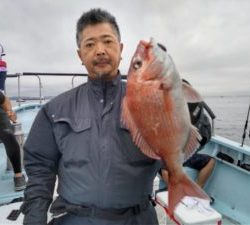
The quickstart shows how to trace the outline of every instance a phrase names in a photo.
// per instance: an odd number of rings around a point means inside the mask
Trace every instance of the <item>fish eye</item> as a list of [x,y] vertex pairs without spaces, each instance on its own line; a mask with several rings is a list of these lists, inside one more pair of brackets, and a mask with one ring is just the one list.
[[163,51],[167,52],[167,48],[163,45],[161,43],[157,43],[158,47],[160,47]]
[[142,60],[139,58],[135,58],[133,61],[133,68],[137,70],[137,69],[141,68],[142,64]]

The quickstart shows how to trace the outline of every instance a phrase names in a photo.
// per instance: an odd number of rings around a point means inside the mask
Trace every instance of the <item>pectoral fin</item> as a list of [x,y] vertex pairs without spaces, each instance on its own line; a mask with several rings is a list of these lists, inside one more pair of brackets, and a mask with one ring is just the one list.
[[153,150],[148,144],[142,136],[139,129],[137,127],[133,120],[133,119],[130,113],[127,104],[127,100],[125,96],[123,99],[122,106],[122,110],[121,121],[130,131],[134,142],[140,149],[144,154],[151,158],[159,160],[160,158],[159,156],[155,154]]

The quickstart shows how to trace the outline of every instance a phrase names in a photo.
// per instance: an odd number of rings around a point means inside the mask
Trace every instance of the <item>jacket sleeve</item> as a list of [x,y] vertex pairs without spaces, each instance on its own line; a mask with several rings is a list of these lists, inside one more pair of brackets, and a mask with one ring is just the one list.
[[24,164],[26,172],[28,177],[28,181],[26,189],[24,193],[24,202],[20,209],[24,215],[24,225],[43,225],[47,224],[47,213],[49,206],[52,201],[56,178],[57,170],[58,160],[60,156],[54,136],[53,131],[53,127],[48,115],[47,114],[45,108],[42,108],[39,112],[33,124],[26,142],[24,148]]

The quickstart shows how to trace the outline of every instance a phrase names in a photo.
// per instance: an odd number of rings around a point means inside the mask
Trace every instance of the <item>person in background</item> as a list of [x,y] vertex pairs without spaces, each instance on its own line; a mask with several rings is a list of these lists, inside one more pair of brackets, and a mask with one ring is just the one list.
[[4,50],[1,44],[0,45],[0,90],[3,91],[5,90],[5,81],[7,73],[7,63],[2,59],[2,55],[3,56],[5,55]]
[[20,191],[25,189],[26,185],[26,183],[24,175],[22,174],[21,163],[20,147],[13,133],[13,130],[11,125],[10,120],[14,123],[16,122],[16,116],[15,112],[12,111],[12,107],[9,98],[2,93],[2,91],[0,91],[0,139],[3,143],[5,147],[6,151],[6,153],[12,165],[14,172],[14,185],[15,191]]
[[214,159],[210,156],[205,154],[195,153],[194,155],[183,164],[183,166],[189,167],[198,171],[196,182],[201,188],[205,188],[204,187],[206,183],[213,171],[215,166],[215,159]]
[[102,9],[91,9],[80,17],[77,23],[77,29],[76,36],[79,58],[88,71],[88,81],[84,84],[79,86],[56,97],[41,108],[33,124],[24,147],[24,162],[28,180],[24,201],[21,210],[24,214],[24,225],[47,225],[47,211],[53,199],[53,193],[57,176],[58,178],[58,197],[53,201],[50,210],[55,218],[49,223],[55,225],[140,225],[144,224],[153,225],[158,225],[156,212],[150,200],[152,189],[153,180],[161,166],[161,162],[150,158],[143,154],[135,145],[129,132],[123,125],[120,118],[122,98],[125,94],[126,82],[122,81],[119,68],[123,46],[118,25],[114,16]]

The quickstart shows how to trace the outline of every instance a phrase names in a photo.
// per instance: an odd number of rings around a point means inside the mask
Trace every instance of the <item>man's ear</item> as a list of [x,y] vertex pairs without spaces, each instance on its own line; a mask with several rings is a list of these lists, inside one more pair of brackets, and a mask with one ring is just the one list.
[[81,52],[78,48],[77,51],[78,56],[82,63],[82,65],[84,65],[84,61],[82,57]]
[[123,43],[120,43],[120,51],[122,54],[123,48]]

